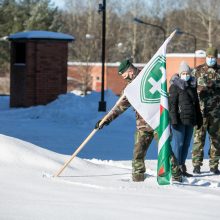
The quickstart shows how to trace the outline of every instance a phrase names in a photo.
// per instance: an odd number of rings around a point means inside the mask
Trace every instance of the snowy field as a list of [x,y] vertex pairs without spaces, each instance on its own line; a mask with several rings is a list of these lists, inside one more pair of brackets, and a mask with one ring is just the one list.
[[[159,186],[156,181],[156,145],[154,141],[147,155],[146,165],[147,169],[145,182],[139,183],[131,182],[131,162],[133,146],[133,135],[135,127],[134,113],[130,109],[107,127],[96,133],[93,138],[58,178],[52,177],[93,129],[96,122],[106,114],[97,111],[100,94],[96,92],[84,97],[69,93],[61,96],[55,101],[47,105],[23,109],[9,109],[9,97],[0,97],[0,118],[1,122],[0,133],[0,171],[1,175],[0,186],[0,220],[7,220],[48,220],[52,219],[97,220],[109,219],[114,220],[120,219],[131,220],[140,218],[153,220],[166,219],[203,220],[219,219],[220,215],[219,209],[220,199],[220,176],[216,176],[209,173],[208,160],[206,159],[202,170],[202,174],[185,180],[183,184],[175,184],[167,186]],[[112,107],[118,98],[108,91],[105,96],[108,108]],[[187,159],[188,171],[192,171],[191,159]],[[205,150],[207,158],[208,143]]]

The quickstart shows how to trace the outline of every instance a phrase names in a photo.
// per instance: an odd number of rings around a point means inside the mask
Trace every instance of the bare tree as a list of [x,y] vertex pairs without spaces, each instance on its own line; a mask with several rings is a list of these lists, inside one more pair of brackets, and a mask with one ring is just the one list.
[[[180,0],[142,0],[138,1],[124,0],[107,0],[106,11],[106,62],[115,62],[125,58],[129,58],[133,57],[133,62],[145,62],[151,58],[163,41],[163,34],[160,29],[150,26],[139,24],[133,22],[134,17],[140,17],[143,21],[163,27],[166,31],[166,35],[169,35],[174,29],[179,28],[183,31],[195,35],[197,40],[197,48],[205,48],[209,43],[218,47],[220,44],[220,39],[218,36],[219,29],[218,24],[220,17],[218,13],[220,8],[220,4],[219,0],[188,0],[184,1]],[[97,13],[98,4],[103,2],[100,0],[65,0],[67,6],[64,15],[64,30],[75,36],[76,40],[70,47],[70,60],[87,61],[101,61],[102,16]],[[174,38],[168,48],[168,52],[194,52],[195,48],[194,40],[192,36],[182,35]],[[94,36],[93,40],[89,41],[91,44],[86,43],[85,34],[90,34]],[[88,59],[88,48],[84,45],[90,47],[90,54]]]
[[186,17],[188,20],[188,27],[189,31],[196,35],[197,38],[199,42],[199,46],[202,47],[212,45],[218,46],[220,42],[218,35],[219,29],[219,18],[220,4],[219,0],[188,0],[187,3],[188,3],[188,7],[186,11]]
[[79,82],[80,86],[80,88],[78,88],[82,91],[82,95],[86,95],[88,91],[91,91],[92,85],[92,78],[91,71],[92,67],[87,64],[86,66],[80,65],[79,65],[77,69],[78,69],[78,71],[80,78]]
[[[100,56],[99,52],[96,51],[99,51],[101,35],[100,37],[101,24],[99,16],[97,12],[98,4],[98,0],[91,0],[87,1],[83,0],[82,1],[72,0],[65,0],[66,6],[67,8],[65,14],[64,22],[66,26],[66,30],[68,30],[68,32],[76,37],[76,41],[70,47],[70,55],[71,59],[74,59],[80,61],[87,61],[88,57],[87,50],[85,45],[87,45],[86,41],[88,40],[86,37],[87,34],[94,36],[94,40],[91,44],[90,52],[93,54],[89,56],[91,60],[88,61],[97,61]],[[86,56],[83,54],[86,53]]]

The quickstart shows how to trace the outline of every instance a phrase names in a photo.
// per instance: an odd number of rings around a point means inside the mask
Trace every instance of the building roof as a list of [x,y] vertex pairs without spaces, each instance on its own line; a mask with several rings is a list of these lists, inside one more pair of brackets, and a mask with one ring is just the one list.
[[25,32],[18,32],[14,34],[9,35],[8,39],[12,41],[24,39],[32,39],[44,40],[46,39],[68,41],[72,41],[76,39],[71,35],[58,32],[42,31],[27,31]]

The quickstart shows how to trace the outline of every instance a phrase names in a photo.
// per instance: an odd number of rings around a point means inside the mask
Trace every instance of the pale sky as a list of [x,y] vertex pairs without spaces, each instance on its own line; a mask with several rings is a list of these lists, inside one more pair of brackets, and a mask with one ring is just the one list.
[[63,7],[64,3],[64,1],[60,0],[51,0],[51,2],[54,2],[56,6]]

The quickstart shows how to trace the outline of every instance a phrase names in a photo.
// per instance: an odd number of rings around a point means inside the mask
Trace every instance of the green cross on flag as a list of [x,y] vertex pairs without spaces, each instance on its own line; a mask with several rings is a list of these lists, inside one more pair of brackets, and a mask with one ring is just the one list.
[[141,82],[140,94],[141,100],[144,103],[159,103],[160,101],[161,92],[163,92],[164,95],[165,93],[165,91],[161,90],[161,84],[166,82],[161,81],[162,79],[162,77],[166,70],[166,61],[164,57],[160,56],[158,56],[154,61],[153,59],[152,65],[149,66],[144,73]]

